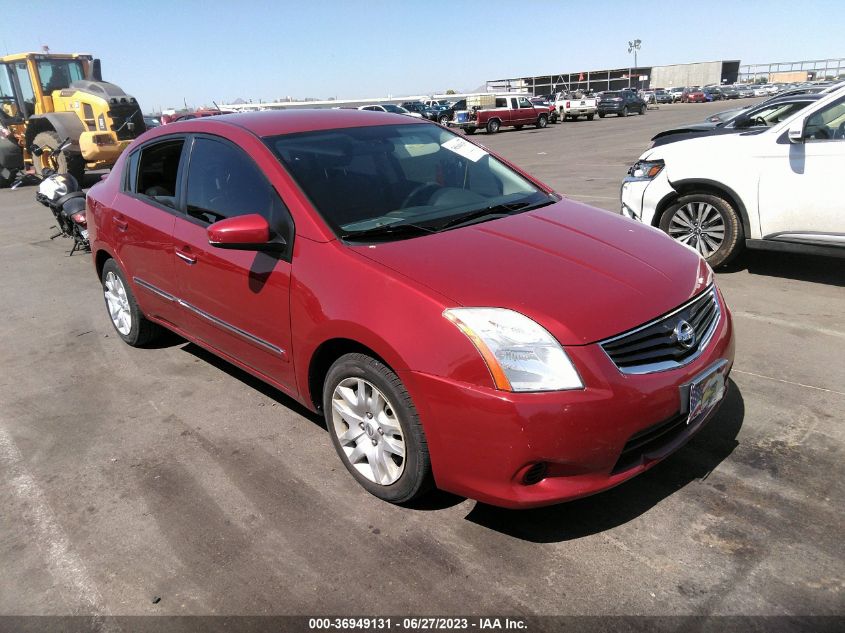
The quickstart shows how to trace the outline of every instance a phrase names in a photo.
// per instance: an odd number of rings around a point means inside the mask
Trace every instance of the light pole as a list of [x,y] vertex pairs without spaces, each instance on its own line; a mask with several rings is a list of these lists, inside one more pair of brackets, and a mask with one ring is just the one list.
[[[637,52],[641,47],[641,43],[642,43],[640,39],[636,39],[628,42],[628,52],[629,54],[633,52],[634,58],[634,69],[638,68],[637,67]],[[630,73],[629,74],[629,87],[631,86]],[[639,77],[638,75],[637,84],[637,88],[639,85]]]

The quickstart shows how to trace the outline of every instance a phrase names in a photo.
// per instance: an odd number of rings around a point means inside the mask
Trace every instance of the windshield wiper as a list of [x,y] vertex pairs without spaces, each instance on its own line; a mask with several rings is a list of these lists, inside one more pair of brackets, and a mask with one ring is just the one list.
[[498,217],[503,217],[516,212],[522,212],[554,203],[554,199],[548,199],[532,203],[526,202],[504,203],[476,210],[456,217],[434,228],[437,232],[460,226],[491,216]]
[[409,237],[417,235],[435,233],[433,229],[410,223],[400,223],[377,226],[366,229],[344,233],[339,236],[346,240],[358,240],[366,238],[379,237],[398,237],[402,236]]

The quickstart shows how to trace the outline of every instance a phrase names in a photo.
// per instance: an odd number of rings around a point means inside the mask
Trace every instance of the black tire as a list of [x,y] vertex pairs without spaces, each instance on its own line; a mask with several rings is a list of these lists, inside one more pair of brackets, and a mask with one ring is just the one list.
[[[79,184],[82,188],[84,174],[85,162],[80,153],[75,151],[65,150],[57,157],[58,169],[58,174],[70,174]],[[34,144],[42,148],[51,151],[55,150],[63,140],[56,131],[45,131],[36,135],[33,140]],[[39,157],[33,157],[33,164],[35,172],[39,177],[43,177],[43,171],[46,166]]]
[[600,112],[598,114],[599,118],[603,118],[605,117],[606,113]]
[[703,203],[712,206],[718,213],[724,225],[723,239],[720,246],[713,252],[705,256],[695,243],[689,245],[697,249],[713,268],[727,264],[738,255],[742,248],[743,229],[738,213],[728,201],[721,197],[708,193],[692,193],[680,197],[677,201],[667,208],[660,219],[659,228],[671,236],[678,226],[677,221],[673,227],[673,220],[680,210],[692,203]]
[[487,122],[486,129],[487,133],[494,134],[498,132],[500,128],[500,123],[498,119],[492,119]]
[[647,106],[645,105],[640,106],[639,115],[644,115],[646,114]]
[[588,121],[590,121],[594,120],[594,114],[590,114],[586,117]]
[[544,115],[540,115],[536,123],[536,127],[539,129],[543,129],[543,128],[547,127],[548,122],[548,118]]
[[449,120],[450,120],[448,116],[444,115],[439,118],[438,123],[444,126],[446,126]]
[[[140,309],[123,272],[114,259],[109,259],[104,264],[101,275],[101,282],[105,293],[107,291],[106,282],[110,273],[119,278],[123,286],[129,308],[131,326],[127,334],[120,332],[109,314],[109,320],[122,340],[133,347],[140,347],[153,341],[161,334],[162,328],[146,318]],[[106,301],[107,312],[109,310],[108,301]]]
[[464,129],[465,134],[470,135],[474,134],[476,132],[476,128],[474,127],[468,127]]
[[627,117],[628,115],[628,107],[626,106],[624,106],[622,110],[618,115],[618,116],[623,117]]
[[[336,451],[345,467],[361,486],[376,497],[391,503],[406,503],[420,497],[434,486],[426,438],[415,407],[400,378],[388,367],[376,359],[361,353],[350,353],[341,357],[331,366],[324,381],[323,396],[323,407],[328,431]],[[362,378],[381,391],[399,424],[405,447],[402,473],[396,481],[388,485],[382,485],[368,478],[352,465],[344,450],[335,428],[332,403],[333,394],[337,386],[347,378]],[[378,434],[374,432],[368,436],[376,438]]]

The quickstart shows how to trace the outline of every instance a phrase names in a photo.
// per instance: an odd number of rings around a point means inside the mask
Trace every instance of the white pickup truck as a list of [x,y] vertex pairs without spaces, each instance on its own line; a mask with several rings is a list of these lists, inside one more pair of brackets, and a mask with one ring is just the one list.
[[562,92],[555,94],[554,106],[558,113],[561,120],[577,120],[580,116],[585,116],[588,120],[592,120],[597,112],[597,99],[593,97],[577,96],[581,93]]

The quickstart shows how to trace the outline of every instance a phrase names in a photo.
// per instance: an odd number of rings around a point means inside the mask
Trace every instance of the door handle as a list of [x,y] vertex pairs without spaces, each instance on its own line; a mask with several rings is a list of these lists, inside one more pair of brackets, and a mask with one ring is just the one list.
[[124,231],[128,230],[128,222],[125,221],[115,216],[112,216],[112,220],[119,230]]
[[188,264],[191,265],[196,264],[197,259],[194,255],[193,257],[181,251],[177,250],[176,253],[177,256]]

